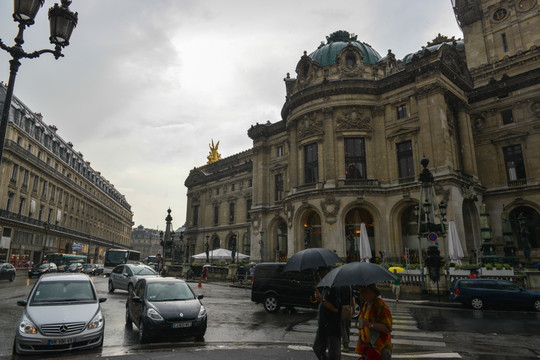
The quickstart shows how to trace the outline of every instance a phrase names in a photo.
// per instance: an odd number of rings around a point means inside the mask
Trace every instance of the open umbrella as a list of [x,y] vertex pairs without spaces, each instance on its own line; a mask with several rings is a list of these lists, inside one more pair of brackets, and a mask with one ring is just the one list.
[[396,280],[396,276],[384,268],[376,264],[363,262],[354,262],[336,268],[331,271],[318,283],[317,287],[330,287],[353,286],[365,286],[380,282]]
[[393,273],[395,269],[398,273],[406,271],[405,270],[405,269],[401,267],[394,266],[389,268],[388,267],[388,271],[392,272]]
[[298,252],[289,259],[283,270],[284,272],[299,271],[329,267],[337,263],[341,263],[343,261],[334,252],[323,248],[310,248]]

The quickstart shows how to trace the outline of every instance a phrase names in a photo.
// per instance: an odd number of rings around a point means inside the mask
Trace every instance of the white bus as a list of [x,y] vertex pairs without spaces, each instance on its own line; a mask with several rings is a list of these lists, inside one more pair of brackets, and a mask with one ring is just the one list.
[[109,275],[116,266],[122,264],[131,263],[135,263],[140,261],[140,252],[135,250],[119,249],[110,249],[105,253],[104,268],[104,274]]

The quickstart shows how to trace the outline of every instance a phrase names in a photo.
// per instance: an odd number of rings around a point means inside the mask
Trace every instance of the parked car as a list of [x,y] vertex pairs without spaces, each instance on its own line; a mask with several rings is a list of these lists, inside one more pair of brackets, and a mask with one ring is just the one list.
[[145,265],[153,264],[157,264],[159,260],[157,256],[149,256],[142,260]]
[[83,265],[80,263],[71,263],[67,269],[68,272],[83,272]]
[[151,341],[154,336],[160,333],[167,335],[177,336],[194,337],[200,340],[204,337],[207,327],[207,311],[200,301],[204,295],[196,295],[185,281],[174,278],[167,278],[153,277],[139,280],[135,286],[134,291],[130,293],[126,305],[126,312],[125,319],[127,327],[131,327],[133,322],[139,328],[139,339],[142,344]]
[[16,276],[16,271],[15,267],[11,264],[7,263],[0,263],[0,279],[7,279],[10,281],[14,281],[14,280]]
[[479,310],[487,306],[520,307],[532,308],[537,311],[540,311],[540,292],[529,291],[520,286],[509,281],[490,279],[458,279],[452,289],[450,295],[452,300],[470,306],[474,309]]
[[84,274],[48,274],[39,278],[30,292],[27,299],[18,301],[18,305],[24,307],[23,313],[17,327],[13,348],[13,352],[17,354],[43,353],[100,347],[103,343],[105,320],[101,312],[100,303],[104,302],[107,298],[98,298],[94,285],[88,276]]
[[93,276],[98,275],[99,273],[99,269],[97,265],[98,264],[84,264],[83,266],[83,270],[82,272],[88,275]]
[[132,292],[135,285],[139,279],[146,277],[155,277],[159,276],[157,272],[149,266],[141,264],[123,264],[115,267],[109,276],[108,287],[109,292],[113,292],[117,289],[126,290],[130,293]]
[[256,266],[254,276],[252,287],[251,300],[256,303],[262,303],[266,311],[270,313],[277,312],[281,306],[292,308],[297,307],[314,308],[318,305],[311,301],[314,291],[315,282],[312,271],[294,272],[282,272],[286,263],[261,263]]
[[34,276],[40,276],[47,273],[52,273],[59,272],[55,263],[44,263],[42,264],[38,264],[31,269],[28,273],[28,277],[31,278]]

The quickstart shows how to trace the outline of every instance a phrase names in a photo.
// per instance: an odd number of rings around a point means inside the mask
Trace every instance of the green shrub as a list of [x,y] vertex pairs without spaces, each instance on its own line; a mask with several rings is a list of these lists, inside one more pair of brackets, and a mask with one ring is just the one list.
[[486,270],[493,270],[493,265],[490,263],[489,263],[485,265]]
[[504,266],[503,268],[503,264],[497,263],[495,265],[496,270],[503,270]]
[[456,264],[452,262],[449,264],[450,269],[451,268],[456,268],[457,270]]
[[510,264],[506,263],[504,264],[503,265],[504,269],[509,270],[513,269],[512,268],[512,266]]

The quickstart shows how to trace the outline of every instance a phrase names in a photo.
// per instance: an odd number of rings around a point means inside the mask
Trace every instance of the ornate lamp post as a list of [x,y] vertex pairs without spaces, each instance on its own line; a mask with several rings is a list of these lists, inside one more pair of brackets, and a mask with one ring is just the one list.
[[207,235],[206,236],[205,250],[206,256],[206,263],[209,263],[209,237],[211,236]]
[[43,227],[45,232],[45,237],[42,243],[42,250],[41,257],[41,261],[42,263],[45,256],[45,251],[46,245],[48,238],[48,233],[50,229],[51,224],[48,221],[43,223]]
[[69,7],[72,1],[64,0],[61,1],[61,7],[57,4],[50,8],[48,14],[50,25],[50,42],[55,46],[54,50],[48,49],[41,50],[28,53],[23,50],[22,46],[24,42],[23,34],[25,29],[33,24],[35,16],[44,3],[44,0],[14,0],[14,5],[13,20],[19,23],[19,28],[18,33],[14,40],[16,45],[10,46],[6,46],[0,38],[0,48],[9,53],[13,57],[10,61],[10,74],[2,114],[0,129],[0,161],[1,161],[9,116],[15,81],[18,70],[21,64],[19,60],[23,58],[36,58],[45,53],[52,53],[56,60],[63,56],[61,52],[62,48],[69,45],[69,40],[78,20],[78,14],[70,11]]
[[235,258],[237,253],[237,239],[236,241],[237,235],[235,234],[233,234],[231,238],[231,255],[233,264],[235,262]]
[[528,232],[526,227],[527,223],[527,217],[522,213],[521,212],[517,219],[519,223],[520,229],[520,235],[522,244],[523,252],[525,259],[525,263],[527,266],[531,262],[530,258],[531,246],[528,237],[529,232]]
[[261,262],[265,261],[264,260],[264,243],[263,239],[264,231],[262,228],[259,234],[260,234],[259,246],[260,244],[260,254]]

